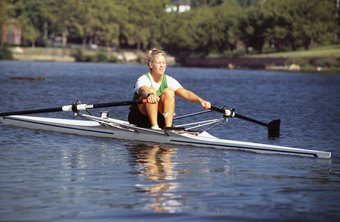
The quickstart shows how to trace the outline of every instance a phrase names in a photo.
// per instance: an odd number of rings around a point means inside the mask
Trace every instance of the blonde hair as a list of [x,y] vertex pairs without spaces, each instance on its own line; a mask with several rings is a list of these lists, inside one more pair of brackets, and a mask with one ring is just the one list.
[[167,57],[167,56],[166,52],[163,51],[156,48],[151,49],[147,54],[146,61],[146,62],[149,67],[149,63],[151,63],[156,56],[161,55],[165,57],[166,59]]

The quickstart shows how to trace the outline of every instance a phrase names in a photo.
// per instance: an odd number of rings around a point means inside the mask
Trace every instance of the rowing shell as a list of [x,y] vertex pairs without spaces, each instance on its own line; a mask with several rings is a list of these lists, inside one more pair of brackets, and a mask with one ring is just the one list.
[[0,121],[5,125],[17,126],[40,130],[44,130],[64,133],[81,135],[86,136],[105,137],[118,139],[131,140],[169,144],[174,144],[189,145],[201,147],[215,148],[229,150],[238,150],[269,154],[281,154],[323,158],[331,158],[331,153],[329,152],[296,148],[256,143],[245,142],[218,138],[205,131],[193,131],[182,129],[176,129],[156,130],[137,127],[128,123],[128,122],[111,118],[104,118],[87,115],[82,116],[90,120],[76,120],[28,116],[22,116],[24,115],[0,117]]

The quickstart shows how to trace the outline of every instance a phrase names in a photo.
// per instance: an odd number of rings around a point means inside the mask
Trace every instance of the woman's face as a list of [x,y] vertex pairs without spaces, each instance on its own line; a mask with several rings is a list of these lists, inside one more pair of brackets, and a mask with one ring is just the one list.
[[159,75],[163,75],[165,72],[167,64],[166,63],[166,58],[162,55],[156,55],[153,60],[150,64],[150,67],[152,74]]

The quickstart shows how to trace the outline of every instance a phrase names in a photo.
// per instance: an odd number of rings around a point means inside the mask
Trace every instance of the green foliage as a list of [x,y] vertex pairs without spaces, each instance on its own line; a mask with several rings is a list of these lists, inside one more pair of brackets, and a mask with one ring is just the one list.
[[[10,18],[13,17],[13,11],[14,13],[13,7],[10,6],[12,5],[5,1],[0,1],[0,27],[3,27],[5,25],[9,22]],[[2,31],[2,29],[1,28],[0,29],[0,35]]]
[[323,70],[321,69],[328,70],[339,70],[340,68],[340,58],[330,57],[324,57],[326,58],[320,57],[314,57],[310,58],[291,58],[287,60],[286,65],[289,65],[294,64],[300,66],[302,70]]
[[277,51],[281,51],[288,47],[294,50],[302,47],[308,49],[313,44],[326,44],[331,43],[334,38],[337,28],[335,15],[336,13],[336,6],[330,1],[308,0],[290,0],[282,1],[268,0],[265,5],[266,9],[269,13],[269,17],[272,22],[266,31],[266,36],[268,41],[275,45]]
[[318,58],[316,59],[311,59],[311,64],[318,67],[323,67],[328,68],[330,67],[339,69],[340,67],[340,59],[338,58]]
[[[127,1],[113,0],[45,0],[0,0],[0,25],[13,24],[22,28],[23,36],[23,45],[35,45],[46,46],[48,38],[62,37],[62,44],[65,48],[68,42],[81,43],[85,46],[91,44],[107,48],[123,48],[145,50],[155,47],[163,48],[171,54],[183,59],[191,55],[201,56],[235,50],[242,43],[246,50],[251,49],[261,53],[264,47],[271,46],[271,50],[282,51],[290,49],[296,50],[302,48],[307,49],[312,46],[337,42],[340,31],[339,25],[340,17],[334,1],[306,0],[215,0],[198,0],[192,1],[192,10],[182,13],[168,13],[164,11],[167,5],[175,5],[175,0],[131,0]],[[102,55],[94,56],[100,60],[108,59]]]
[[233,0],[228,0],[218,7],[201,7],[186,13],[179,14],[169,18],[166,24],[167,28],[164,41],[162,42],[162,46],[169,52],[177,57],[177,59],[182,60],[190,55],[205,56],[213,52],[222,52],[226,50],[234,50],[236,47],[238,31],[238,20],[241,9],[237,3]]
[[11,51],[10,51],[8,47],[4,46],[0,46],[0,60],[13,60],[13,56]]
[[240,39],[244,42],[247,47],[253,47],[257,52],[261,53],[266,42],[278,51],[283,51],[290,47],[293,50],[303,47],[307,50],[311,45],[324,44],[330,43],[334,38],[337,29],[335,16],[336,12],[335,4],[330,1],[308,0],[286,0],[284,1],[270,0],[264,1],[257,1],[248,8],[246,8],[244,16],[240,20]]
[[111,54],[106,51],[102,50],[99,51],[94,54],[86,54],[83,49],[77,49],[71,53],[71,56],[75,58],[75,61],[80,62],[117,62],[117,57]]
[[28,45],[35,46],[37,41],[43,41],[38,37],[41,37],[43,33],[43,24],[47,17],[48,13],[46,9],[48,5],[46,1],[36,1],[32,0],[22,1],[16,1],[12,0],[12,6],[15,14],[14,15],[15,19],[14,24],[21,28],[23,37],[23,45]]
[[156,1],[152,0],[130,0],[128,1],[121,1],[123,6],[127,9],[128,13],[122,32],[121,38],[129,45],[133,45],[137,49],[141,49],[145,50],[155,46],[158,47],[160,46],[160,42],[163,37],[164,29],[166,28],[163,24],[167,18],[167,14],[165,11],[165,6],[170,2],[166,0],[160,0]]
[[108,58],[107,53],[103,52],[104,51],[100,51],[95,54],[96,62],[108,62]]
[[264,7],[263,3],[259,2],[258,4],[255,4],[246,9],[246,13],[241,17],[239,24],[240,35],[240,39],[244,42],[247,50],[251,47],[259,53],[262,53],[263,47],[265,43],[266,37],[266,32],[271,26],[271,18],[268,16],[267,11]]
[[71,53],[72,58],[73,56],[75,60],[75,61],[79,62],[84,61],[85,57],[84,56],[83,50],[82,49],[78,49],[76,50]]

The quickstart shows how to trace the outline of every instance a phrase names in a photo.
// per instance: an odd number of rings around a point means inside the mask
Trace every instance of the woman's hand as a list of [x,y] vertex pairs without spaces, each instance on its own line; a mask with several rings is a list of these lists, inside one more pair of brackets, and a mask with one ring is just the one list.
[[203,100],[201,103],[202,107],[205,109],[210,109],[211,107],[211,103],[208,101]]
[[154,104],[158,102],[160,98],[153,93],[150,93],[147,97],[148,104],[149,103]]

